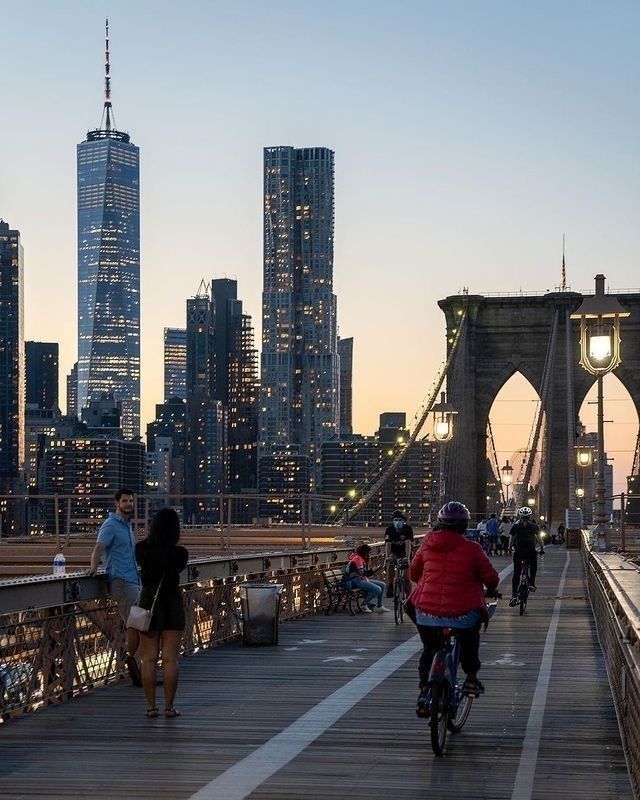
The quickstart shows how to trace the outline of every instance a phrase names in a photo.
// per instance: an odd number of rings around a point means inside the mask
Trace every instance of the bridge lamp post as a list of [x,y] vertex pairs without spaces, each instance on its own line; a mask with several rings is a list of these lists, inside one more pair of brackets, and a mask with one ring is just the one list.
[[434,413],[434,421],[433,434],[435,439],[440,442],[445,442],[449,441],[453,438],[454,428],[453,424],[454,416],[458,413],[446,400],[446,394],[442,391],[440,402],[433,405],[432,410]]
[[505,464],[501,469],[501,478],[502,482],[505,487],[506,491],[506,504],[507,510],[509,507],[509,488],[512,483],[513,479],[513,467],[510,465],[508,459]]
[[578,466],[585,468],[592,464],[592,452],[590,448],[577,447],[577,462]]
[[620,329],[620,318],[631,316],[621,305],[616,297],[605,294],[605,276],[599,273],[595,278],[595,296],[585,298],[579,308],[571,315],[571,319],[580,320],[580,365],[588,372],[597,378],[598,437],[595,529],[598,541],[598,550],[603,551],[607,549],[608,524],[605,507],[605,474],[603,377],[621,364],[620,346],[621,342]]

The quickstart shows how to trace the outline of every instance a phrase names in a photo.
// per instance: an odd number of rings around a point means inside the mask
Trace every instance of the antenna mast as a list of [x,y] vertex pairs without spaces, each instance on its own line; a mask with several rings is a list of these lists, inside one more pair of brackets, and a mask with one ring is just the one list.
[[107,17],[105,21],[105,94],[102,119],[101,128],[107,132],[112,131],[112,115],[113,117],[111,98],[110,56],[109,43],[109,21]]
[[561,288],[563,292],[567,290],[566,274],[565,255],[565,234],[563,234],[562,259],[562,281]]

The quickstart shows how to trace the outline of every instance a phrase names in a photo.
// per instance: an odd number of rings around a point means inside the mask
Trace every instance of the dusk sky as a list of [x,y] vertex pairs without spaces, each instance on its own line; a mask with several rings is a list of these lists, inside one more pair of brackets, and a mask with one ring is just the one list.
[[[110,18],[113,104],[116,122],[141,149],[142,423],[152,419],[154,403],[162,401],[162,328],[185,325],[185,299],[195,293],[202,277],[237,277],[247,313],[253,314],[259,346],[262,278],[262,147],[275,145],[326,146],[336,150],[335,286],[341,335],[354,337],[354,427],[360,433],[373,433],[379,412],[402,409],[412,420],[445,353],[444,319],[435,302],[468,286],[471,293],[551,290],[560,283],[562,235],[566,234],[568,280],[574,290],[592,291],[594,274],[603,272],[612,288],[640,287],[640,91],[640,3],[541,0],[429,1],[327,0],[323,2],[146,2],[0,0],[3,35],[0,50],[0,216],[21,231],[25,252],[26,338],[61,342],[61,402],[65,377],[76,357],[76,144],[101,123],[104,17]],[[617,490],[636,440],[637,419],[622,388],[609,389],[607,416],[619,423],[606,449],[615,457]],[[520,410],[533,406],[515,385],[503,393],[505,418],[495,422],[501,461],[527,442],[529,425]]]

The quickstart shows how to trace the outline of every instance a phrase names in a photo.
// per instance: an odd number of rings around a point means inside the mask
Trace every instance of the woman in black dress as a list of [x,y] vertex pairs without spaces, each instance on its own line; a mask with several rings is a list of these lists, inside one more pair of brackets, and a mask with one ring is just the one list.
[[182,636],[185,626],[185,617],[181,591],[179,587],[179,574],[187,565],[188,551],[178,544],[180,533],[179,517],[173,509],[163,508],[156,513],[151,523],[149,535],[146,539],[137,543],[135,549],[136,559],[141,568],[142,587],[138,604],[147,609],[151,608],[156,590],[160,587],[149,631],[141,634],[142,662],[142,682],[148,705],[147,717],[158,717],[155,695],[156,683],[156,664],[161,651],[164,675],[165,717],[172,718],[180,715],[173,705],[178,681],[178,660]]

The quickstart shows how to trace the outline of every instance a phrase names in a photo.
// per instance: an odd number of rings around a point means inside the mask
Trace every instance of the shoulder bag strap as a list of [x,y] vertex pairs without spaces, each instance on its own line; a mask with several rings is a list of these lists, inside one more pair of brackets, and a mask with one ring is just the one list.
[[152,616],[153,614],[159,593],[162,583],[164,579],[164,575],[163,575],[159,583],[155,593],[151,607],[149,611]]

